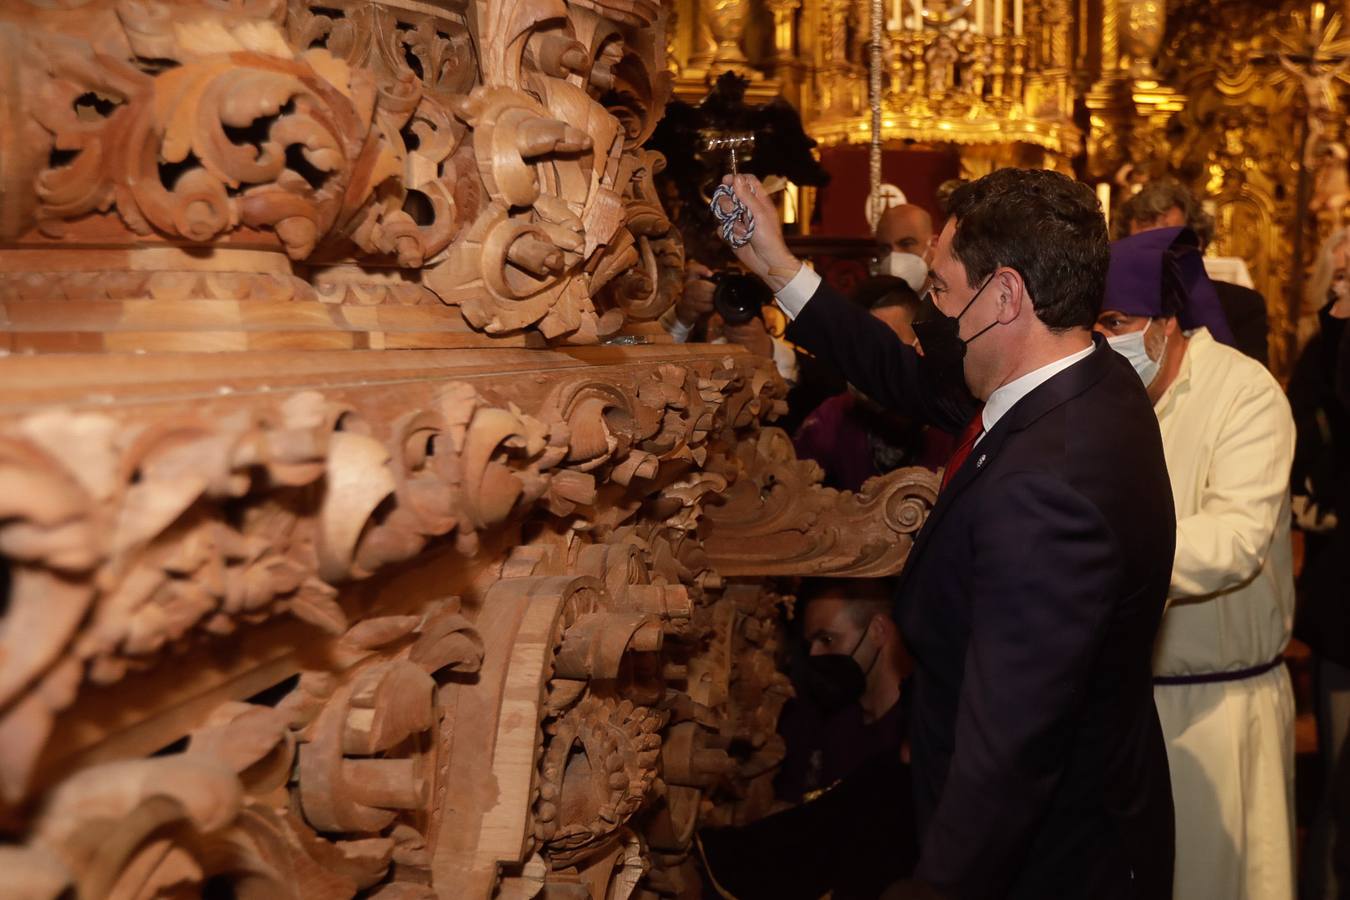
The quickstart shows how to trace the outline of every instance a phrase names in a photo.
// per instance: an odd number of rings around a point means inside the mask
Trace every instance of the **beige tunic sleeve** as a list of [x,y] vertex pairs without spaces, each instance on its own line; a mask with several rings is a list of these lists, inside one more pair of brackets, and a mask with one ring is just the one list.
[[1262,372],[1237,391],[1215,443],[1212,463],[1199,490],[1199,509],[1188,515],[1179,515],[1176,552],[1170,595],[1174,600],[1205,597],[1231,589],[1254,578],[1263,563],[1280,520],[1280,510],[1288,492],[1294,445],[1294,426],[1288,402],[1275,381]]

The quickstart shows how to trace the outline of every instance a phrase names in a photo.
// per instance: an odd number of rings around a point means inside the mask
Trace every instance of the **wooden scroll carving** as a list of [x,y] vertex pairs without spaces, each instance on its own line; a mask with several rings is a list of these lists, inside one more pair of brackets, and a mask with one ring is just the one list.
[[747,823],[769,810],[771,777],[784,752],[775,723],[791,687],[777,667],[787,588],[765,576],[822,572],[863,575],[896,571],[933,497],[933,477],[901,472],[853,497],[826,490],[771,423],[786,391],[769,364],[732,347],[671,345],[654,322],[682,286],[683,250],[652,184],[664,160],[643,148],[667,96],[665,10],[648,0],[21,0],[0,5],[0,360],[0,896],[28,899],[229,896],[270,900],[693,897],[700,885],[690,847],[698,823]]
[[816,463],[796,459],[788,436],[779,429],[768,429],[738,448],[736,460],[744,476],[727,489],[720,502],[705,509],[704,546],[710,562],[722,575],[827,575],[870,578],[899,573],[915,537],[935,502],[940,476],[922,468],[905,468],[868,481],[858,494],[819,487],[821,473]]

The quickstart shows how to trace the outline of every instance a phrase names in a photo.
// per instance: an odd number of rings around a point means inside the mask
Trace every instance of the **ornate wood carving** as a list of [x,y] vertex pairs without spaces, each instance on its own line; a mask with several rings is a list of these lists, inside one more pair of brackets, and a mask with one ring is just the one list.
[[858,494],[819,488],[821,473],[814,461],[796,460],[789,437],[779,429],[765,429],[756,440],[740,445],[737,456],[743,476],[725,491],[723,503],[707,508],[704,546],[710,562],[722,575],[821,575],[875,577],[896,574],[901,570],[914,538],[935,501],[940,477],[924,468],[904,468],[869,481]]
[[[53,3],[23,0],[0,10],[0,42],[11,62],[1,74],[0,182],[6,197],[0,245],[15,250],[0,271],[11,350],[160,350],[488,346],[528,335],[583,344],[661,315],[679,285],[683,257],[649,180],[662,161],[641,148],[664,107],[669,88],[656,5],[527,2],[445,5],[359,0],[215,3],[204,0],[95,0]],[[90,256],[55,252],[76,245],[99,248]]]
[[[0,785],[10,820],[41,803],[0,882],[73,886],[84,896],[138,896],[147,885],[199,885],[216,878],[259,896],[346,896],[398,888],[389,896],[484,896],[571,874],[601,897],[615,883],[635,885],[650,863],[645,828],[657,828],[667,854],[683,858],[704,789],[743,777],[728,747],[747,735],[762,755],[785,685],[773,665],[773,640],[754,586],[724,587],[696,534],[708,491],[740,477],[732,453],[779,405],[783,385],[759,366],[671,347],[667,362],[621,359],[579,370],[553,354],[534,355],[507,380],[492,372],[425,373],[415,382],[379,370],[385,359],[353,358],[361,385],[258,391],[260,375],[212,398],[125,399],[112,411],[72,390],[68,407],[17,414],[18,396],[7,397],[0,476],[7,490],[0,536],[11,573],[0,673]],[[247,688],[257,663],[211,672],[189,697],[172,698],[172,678],[221,647],[287,631],[294,638],[263,684],[282,682],[274,697]],[[127,732],[101,726],[89,705],[128,695],[150,697],[151,713]],[[138,760],[182,734],[190,737],[180,751]]]
[[[698,821],[746,822],[768,811],[770,776],[783,751],[774,724],[791,688],[775,666],[786,604],[763,577],[812,571],[894,572],[932,496],[932,478],[903,474],[854,497],[828,491],[767,424],[782,411],[785,388],[770,366],[736,348],[640,342],[680,288],[683,251],[652,185],[663,160],[643,148],[666,99],[664,12],[654,3],[599,0],[423,3],[412,0],[24,0],[0,8],[0,121],[0,347],[0,382],[0,895],[27,898],[193,895],[275,898],[670,897],[697,891],[689,847]],[[584,346],[621,330],[640,345]],[[754,555],[768,537],[782,553]]]

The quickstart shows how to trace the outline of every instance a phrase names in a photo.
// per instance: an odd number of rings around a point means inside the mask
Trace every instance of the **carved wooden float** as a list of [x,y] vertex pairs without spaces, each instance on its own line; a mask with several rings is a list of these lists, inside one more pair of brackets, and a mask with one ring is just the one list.
[[665,103],[663,12],[655,3],[525,0],[480,3],[348,0],[23,0],[0,8],[0,187],[0,460],[0,551],[6,572],[0,642],[0,896],[29,898],[193,895],[273,898],[656,897],[695,891],[689,842],[697,822],[749,821],[767,808],[777,714],[790,688],[775,666],[781,596],[765,575],[895,572],[932,496],[933,478],[900,472],[856,497],[825,490],[771,428],[784,388],[769,366],[734,348],[668,344],[653,323],[681,285],[682,250],[650,182],[660,160],[640,148]]

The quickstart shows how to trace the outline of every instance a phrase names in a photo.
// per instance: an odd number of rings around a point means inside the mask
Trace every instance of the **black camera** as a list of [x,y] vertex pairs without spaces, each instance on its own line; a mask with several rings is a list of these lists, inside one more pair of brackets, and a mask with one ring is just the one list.
[[762,307],[772,302],[772,293],[762,280],[754,276],[735,272],[724,272],[714,276],[715,286],[712,305],[727,325],[739,325],[747,323],[759,315]]

